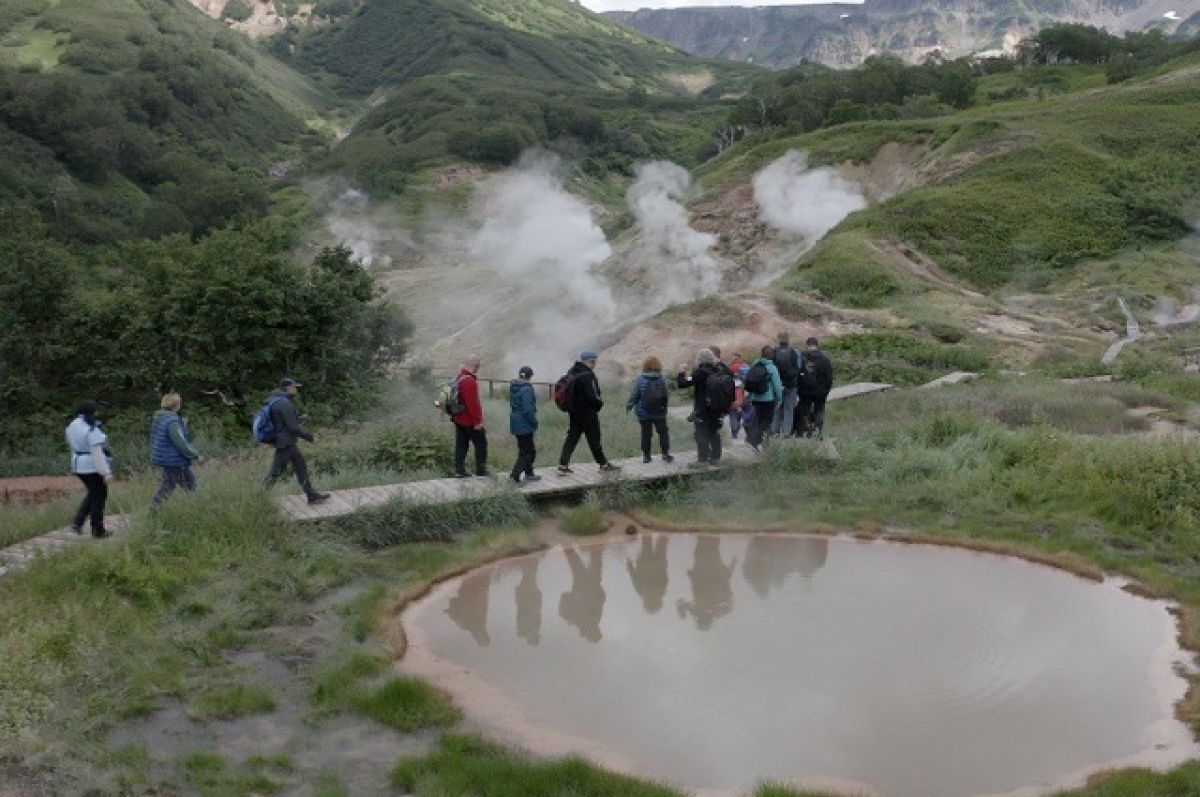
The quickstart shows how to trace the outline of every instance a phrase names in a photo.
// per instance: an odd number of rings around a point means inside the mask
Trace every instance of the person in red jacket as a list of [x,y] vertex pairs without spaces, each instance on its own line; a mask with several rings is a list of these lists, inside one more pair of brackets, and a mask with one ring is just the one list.
[[454,462],[456,478],[465,478],[469,476],[465,468],[465,462],[469,447],[473,445],[475,452],[476,475],[483,477],[490,476],[487,466],[487,441],[476,373],[480,365],[480,358],[472,357],[464,362],[456,378],[459,400],[463,408],[460,413],[452,417],[456,432]]

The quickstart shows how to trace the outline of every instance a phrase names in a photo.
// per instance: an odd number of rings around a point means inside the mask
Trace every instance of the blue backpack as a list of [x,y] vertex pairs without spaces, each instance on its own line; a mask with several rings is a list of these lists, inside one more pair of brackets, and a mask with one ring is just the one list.
[[276,439],[277,433],[271,415],[271,410],[275,403],[283,399],[283,396],[276,396],[266,401],[255,414],[251,426],[254,437],[259,443],[273,443]]

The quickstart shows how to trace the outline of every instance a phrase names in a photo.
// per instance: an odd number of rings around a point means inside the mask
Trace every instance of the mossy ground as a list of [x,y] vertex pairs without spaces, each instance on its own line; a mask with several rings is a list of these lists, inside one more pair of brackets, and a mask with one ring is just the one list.
[[[397,765],[392,782],[428,795],[674,795],[669,787],[604,772],[580,761],[537,762],[455,730],[437,744],[429,729],[455,726],[457,710],[428,685],[394,674],[379,632],[399,599],[441,574],[534,545],[529,531],[466,531],[529,524],[528,509],[502,499],[481,512],[451,512],[436,541],[421,542],[416,521],[364,549],[355,530],[391,527],[381,516],[361,527],[295,528],[282,521],[251,478],[258,464],[230,461],[225,472],[207,471],[199,495],[173,498],[154,518],[141,512],[130,534],[104,545],[80,545],[0,582],[0,665],[7,676],[0,694],[0,738],[11,753],[0,767],[0,779],[24,784],[50,778],[60,791],[83,778],[99,778],[100,788],[131,794],[184,783],[204,794],[268,793],[301,781],[319,783],[322,794],[353,793],[340,763],[316,765],[269,746],[233,754],[205,742],[207,731],[260,717],[283,723],[296,716],[316,734],[349,718],[416,741],[420,752]],[[632,491],[605,499],[663,523],[803,528],[913,529],[936,538],[1026,550],[1132,575],[1156,593],[1176,595],[1193,618],[1200,603],[1196,542],[1200,519],[1200,461],[1187,443],[1151,437],[1129,408],[1153,404],[1182,418],[1190,411],[1186,401],[1132,384],[1067,386],[1049,380],[993,381],[933,391],[904,391],[832,405],[827,427],[842,455],[832,463],[804,443],[775,446],[760,465],[652,491]],[[1200,786],[1195,765],[1164,775],[1136,772],[1106,778],[1072,795],[1189,795]],[[149,722],[168,705],[186,705],[195,729],[194,747],[166,757],[118,732]],[[259,661],[295,661],[273,682]],[[781,787],[762,786],[757,795],[796,794]],[[149,482],[130,491],[147,494]]]

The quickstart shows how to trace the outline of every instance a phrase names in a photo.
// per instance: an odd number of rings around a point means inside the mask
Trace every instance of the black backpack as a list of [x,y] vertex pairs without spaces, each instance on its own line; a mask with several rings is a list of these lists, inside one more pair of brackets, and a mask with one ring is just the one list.
[[821,392],[821,388],[818,370],[818,359],[808,351],[802,355],[803,359],[803,367],[798,379],[798,385],[800,392],[809,395],[817,394]]
[[640,399],[641,405],[647,414],[654,416],[664,415],[667,411],[668,403],[668,392],[665,378],[660,375],[646,378]]
[[744,387],[747,393],[760,394],[767,392],[770,388],[770,374],[766,366],[762,362],[758,362],[751,366],[744,380]]
[[782,385],[786,388],[796,387],[797,377],[801,367],[799,354],[794,348],[788,347],[777,352],[775,356],[774,361],[779,372]]
[[726,369],[722,369],[708,375],[706,383],[706,406],[712,412],[722,414],[728,414],[734,405],[736,398],[736,386],[732,374]]

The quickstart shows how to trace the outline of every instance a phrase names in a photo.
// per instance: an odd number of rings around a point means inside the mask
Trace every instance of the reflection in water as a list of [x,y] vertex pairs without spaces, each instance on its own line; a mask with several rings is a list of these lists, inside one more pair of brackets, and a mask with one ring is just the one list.
[[515,590],[517,635],[531,646],[536,646],[540,641],[542,594],[537,582],[537,572],[541,558],[528,558],[519,563],[522,577]]
[[680,617],[693,614],[698,630],[709,630],[716,619],[729,614],[733,608],[733,595],[731,577],[737,561],[735,557],[728,566],[720,557],[720,540],[716,537],[697,537],[692,570],[688,571],[692,592],[692,601],[678,600],[677,607]]
[[663,607],[663,600],[668,587],[667,550],[668,535],[644,535],[641,540],[641,546],[636,560],[627,560],[626,565],[636,591],[642,600],[645,610],[652,615],[656,613]]
[[461,628],[469,633],[480,647],[486,647],[490,641],[487,629],[487,620],[491,570],[483,569],[469,575],[460,582],[456,595],[449,600],[445,613]]
[[761,598],[766,598],[773,589],[779,589],[791,574],[799,573],[808,580],[825,565],[828,555],[829,540],[823,537],[806,537],[784,538],[754,536],[746,549],[742,572],[744,578]]
[[576,549],[566,549],[564,553],[571,570],[572,580],[572,590],[561,595],[559,607],[560,616],[567,622],[576,627],[584,638],[591,642],[599,642],[602,637],[600,626],[606,596],[602,584],[603,553],[597,546],[588,550],[588,562],[586,566]]

